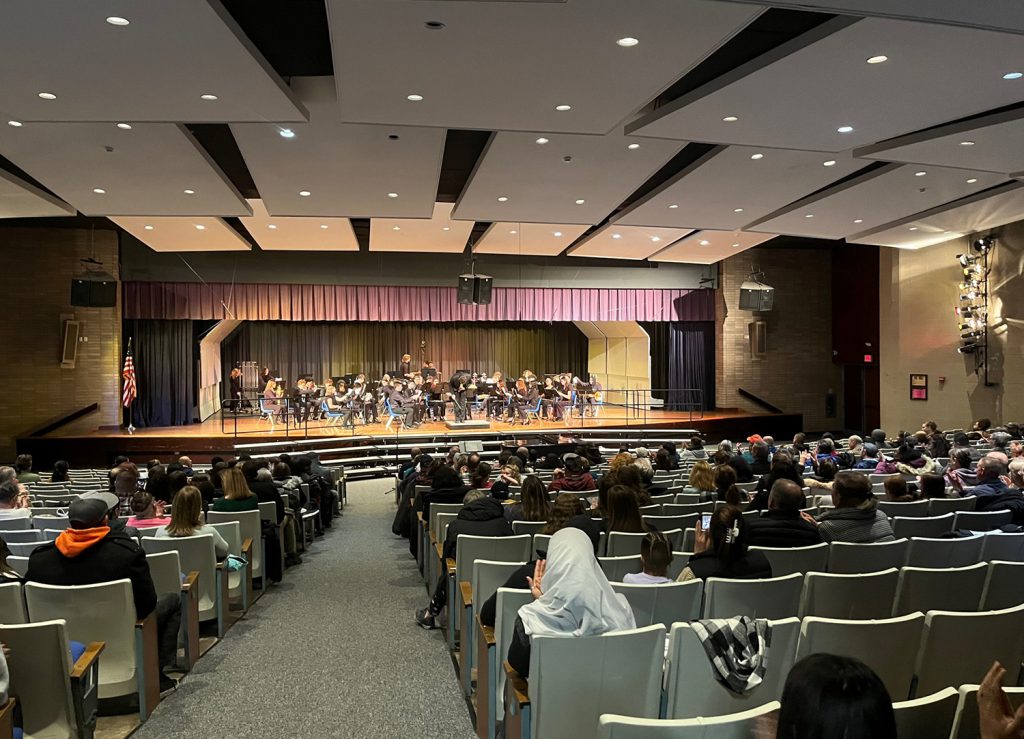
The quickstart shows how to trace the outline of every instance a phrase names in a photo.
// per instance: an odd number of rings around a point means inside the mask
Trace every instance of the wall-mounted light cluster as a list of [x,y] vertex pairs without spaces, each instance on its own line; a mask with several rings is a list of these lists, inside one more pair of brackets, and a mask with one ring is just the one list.
[[956,255],[962,272],[962,279],[958,286],[958,305],[954,308],[960,335],[960,345],[957,350],[960,354],[973,354],[975,359],[975,373],[984,368],[987,382],[989,259],[991,252],[995,245],[995,238],[990,235],[972,240],[968,253]]

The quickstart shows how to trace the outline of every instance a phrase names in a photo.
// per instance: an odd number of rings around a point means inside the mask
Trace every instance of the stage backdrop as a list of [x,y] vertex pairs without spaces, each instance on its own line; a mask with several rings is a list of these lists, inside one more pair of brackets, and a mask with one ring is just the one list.
[[[377,379],[386,371],[396,371],[403,352],[411,355],[414,369],[420,366],[421,342],[425,342],[421,358],[434,362],[445,379],[458,368],[489,373],[499,369],[507,375],[517,376],[526,368],[540,375],[549,372],[567,371],[576,374],[585,373],[587,365],[587,338],[571,323],[494,322],[483,324],[422,323],[406,322],[377,323],[363,322],[246,322],[222,344],[223,377],[227,378],[231,368],[237,362],[250,360],[269,367],[292,386],[299,375],[312,374],[319,385],[325,377],[364,372],[369,378]],[[224,384],[225,398],[229,388]]]
[[[644,322],[640,324],[651,338],[651,376],[652,388],[676,388],[667,392],[652,392],[653,396],[665,400],[665,410],[715,409],[715,323],[711,321],[681,321],[677,322]],[[699,389],[701,393],[686,393],[681,389]]]

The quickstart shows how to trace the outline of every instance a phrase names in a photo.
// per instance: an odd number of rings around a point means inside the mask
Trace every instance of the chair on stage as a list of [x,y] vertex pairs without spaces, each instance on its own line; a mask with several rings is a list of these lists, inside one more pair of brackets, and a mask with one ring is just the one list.
[[533,420],[541,421],[542,398],[538,397],[536,404],[526,409],[526,422]]
[[321,406],[323,417],[327,419],[327,425],[336,425],[341,418],[345,415],[345,411],[334,411],[329,408],[326,399],[321,401]]
[[388,419],[385,425],[385,430],[389,430],[393,422],[398,419],[400,424],[400,428],[404,428],[404,422],[405,418],[404,414],[396,412],[393,410],[389,400],[384,400],[384,410],[388,417]]
[[259,402],[260,417],[257,422],[258,423],[267,420],[270,422],[272,432],[274,431],[275,425],[275,416],[277,412],[277,409],[268,409],[265,404],[265,399],[261,398],[260,397]]

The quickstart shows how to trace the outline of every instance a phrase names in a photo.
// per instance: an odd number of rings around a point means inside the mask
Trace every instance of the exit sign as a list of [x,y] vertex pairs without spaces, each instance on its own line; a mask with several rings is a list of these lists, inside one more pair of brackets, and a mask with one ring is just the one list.
[[864,356],[863,354],[863,359],[864,363],[872,363],[873,361],[873,355],[869,354],[865,354]]

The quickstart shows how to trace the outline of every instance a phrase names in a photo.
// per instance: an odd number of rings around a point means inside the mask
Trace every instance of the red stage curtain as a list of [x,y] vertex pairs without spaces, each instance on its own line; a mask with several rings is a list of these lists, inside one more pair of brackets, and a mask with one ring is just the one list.
[[418,321],[441,322],[484,321],[714,321],[714,290],[559,288],[494,288],[490,306],[458,305],[455,288],[433,287],[200,283],[124,282],[123,309],[125,319],[189,319],[198,320],[231,318],[256,321]]

